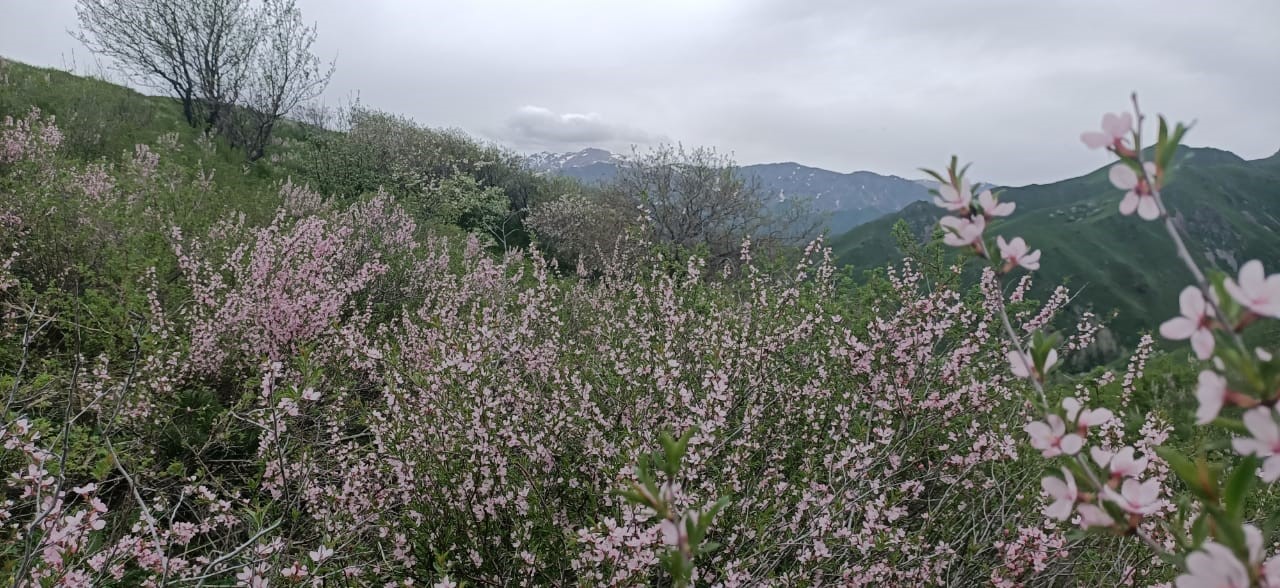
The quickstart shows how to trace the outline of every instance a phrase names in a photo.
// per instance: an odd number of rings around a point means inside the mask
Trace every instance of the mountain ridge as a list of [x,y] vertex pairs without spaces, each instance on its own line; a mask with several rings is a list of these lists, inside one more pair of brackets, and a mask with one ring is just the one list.
[[[789,161],[738,166],[739,174],[757,180],[766,191],[779,202],[794,199],[805,200],[823,227],[832,235],[838,235],[856,226],[901,209],[911,203],[928,199],[928,187],[918,181],[869,171],[837,172]],[[589,184],[607,183],[615,176],[626,158],[603,149],[589,148],[575,152],[563,153],[542,152],[528,156],[526,160],[530,168],[540,173],[564,175]]]

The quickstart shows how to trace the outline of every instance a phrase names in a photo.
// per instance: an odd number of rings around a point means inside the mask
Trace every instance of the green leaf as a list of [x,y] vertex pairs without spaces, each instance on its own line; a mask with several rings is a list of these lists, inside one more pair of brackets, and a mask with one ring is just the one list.
[[1196,518],[1191,527],[1192,544],[1192,548],[1198,548],[1205,541],[1208,536],[1208,517],[1205,513],[1201,513]]
[[1229,478],[1223,492],[1223,500],[1227,516],[1238,525],[1244,523],[1244,509],[1250,492],[1257,478],[1256,471],[1260,464],[1258,457],[1251,455],[1241,460]]
[[920,168],[920,172],[921,171],[930,176],[940,183],[943,184],[948,184],[949,180],[946,179],[938,173],[932,170],[924,168]]
[[1169,143],[1175,145],[1179,145],[1184,135],[1190,130],[1190,126],[1180,123],[1176,123],[1175,129]]
[[1239,553],[1246,549],[1246,539],[1242,525],[1231,520],[1227,514],[1219,509],[1208,509],[1208,515],[1214,518],[1215,525],[1213,532],[1217,541],[1231,548]]
[[691,427],[678,439],[674,439],[668,431],[663,431],[660,435],[660,442],[663,448],[662,459],[658,460],[661,469],[669,476],[674,478],[678,474],[681,462],[687,450],[687,445],[698,427]]
[[1165,446],[1156,447],[1156,453],[1168,463],[1172,469],[1197,496],[1216,503],[1216,487],[1210,487],[1206,476],[1212,477],[1206,469],[1201,467],[1171,447]]
[[[1181,123],[1177,123],[1173,131],[1166,140],[1162,141],[1163,150],[1158,152],[1156,164],[1163,170],[1168,170],[1171,164],[1183,137],[1189,128]],[[1163,117],[1160,121],[1164,124]]]
[[1168,136],[1168,126],[1167,121],[1164,116],[1158,116],[1158,139],[1157,146],[1163,145],[1167,142]]
[[730,497],[724,496],[720,498],[710,507],[703,513],[701,518],[709,525],[713,520],[716,515],[728,505],[730,501]]
[[95,464],[92,471],[94,479],[101,482],[110,474],[114,467],[115,463],[110,453],[103,451],[101,456]]

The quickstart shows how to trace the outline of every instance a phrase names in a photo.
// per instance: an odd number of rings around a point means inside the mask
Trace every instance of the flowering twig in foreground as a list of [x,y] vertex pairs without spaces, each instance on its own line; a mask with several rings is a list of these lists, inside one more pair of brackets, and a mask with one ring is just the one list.
[[[1203,458],[1194,463],[1169,446],[1157,447],[1156,452],[1187,485],[1200,507],[1187,539],[1175,525],[1149,520],[1166,506],[1159,478],[1140,479],[1149,466],[1150,456],[1137,457],[1131,445],[1112,451],[1096,446],[1090,448],[1091,463],[1083,454],[1090,428],[1106,425],[1115,417],[1107,408],[1087,409],[1074,397],[1062,399],[1062,414],[1051,408],[1044,389],[1045,376],[1058,359],[1053,340],[1037,332],[1028,353],[1011,327],[1001,300],[999,311],[1014,350],[1010,354],[1011,372],[1033,384],[1045,417],[1026,426],[1032,446],[1048,458],[1069,456],[1061,477],[1048,476],[1041,483],[1051,501],[1043,514],[1057,520],[1075,519],[1080,528],[1121,530],[1139,537],[1156,554],[1184,570],[1175,583],[1180,588],[1223,586],[1280,586],[1280,555],[1263,561],[1261,532],[1245,520],[1245,504],[1257,476],[1270,483],[1280,478],[1280,429],[1274,407],[1280,396],[1280,369],[1267,349],[1249,351],[1240,332],[1257,320],[1280,318],[1280,275],[1267,276],[1258,260],[1242,263],[1238,279],[1208,276],[1194,260],[1161,192],[1188,126],[1179,123],[1171,128],[1162,116],[1151,162],[1144,155],[1141,128],[1144,118],[1134,94],[1134,113],[1106,114],[1100,132],[1085,132],[1080,139],[1091,148],[1104,148],[1120,159],[1108,172],[1112,185],[1126,192],[1119,205],[1120,214],[1162,221],[1177,254],[1196,282],[1180,292],[1180,315],[1162,324],[1159,332],[1168,339],[1189,341],[1198,360],[1213,360],[1214,369],[1199,374],[1197,424],[1217,423],[1253,436],[1236,438],[1231,445],[1243,457],[1221,485]],[[970,188],[953,158],[947,177],[929,172],[943,184],[934,202],[956,215],[942,219],[948,245],[965,248],[993,265],[998,276],[1020,266],[1032,271],[1040,266],[1039,252],[1030,253],[1021,239],[997,238],[1002,263],[995,262],[983,237],[987,221],[1012,212],[1011,204],[1001,215],[990,214],[992,195],[973,207]],[[1149,521],[1164,528],[1179,548],[1171,554],[1140,525]],[[1243,424],[1218,417],[1225,405],[1244,408]],[[1081,488],[1075,475],[1083,474],[1088,486]],[[1215,345],[1217,338],[1228,339],[1230,346]],[[1104,482],[1094,465],[1108,474]]]
[[[1009,343],[1014,349],[1007,354],[1013,375],[1028,381],[1034,390],[1044,420],[1032,422],[1025,427],[1033,445],[1046,457],[1069,456],[1074,460],[1074,470],[1088,480],[1090,492],[1079,492],[1071,470],[1063,468],[1064,478],[1045,478],[1041,484],[1056,501],[1046,511],[1046,515],[1063,520],[1069,518],[1076,501],[1087,507],[1080,512],[1083,526],[1115,526],[1112,516],[1107,514],[1106,500],[1112,499],[1119,505],[1129,505],[1130,523],[1127,531],[1133,533],[1158,554],[1164,554],[1164,548],[1136,524],[1154,502],[1143,493],[1126,502],[1122,495],[1107,494],[1104,490],[1110,490],[1081,452],[1089,430],[1115,417],[1108,409],[1083,409],[1075,398],[1063,399],[1064,416],[1058,413],[1048,399],[1044,385],[1046,376],[1058,363],[1057,338],[1035,331],[1029,346],[1025,345],[1014,329],[1001,295],[996,310]],[[941,183],[935,203],[953,214],[940,220],[946,244],[966,249],[977,258],[987,262],[999,280],[1019,267],[1031,271],[1040,268],[1040,250],[1031,251],[1022,236],[1007,240],[1001,235],[995,239],[1000,256],[994,256],[984,234],[990,221],[1012,215],[1017,203],[999,201],[998,195],[987,189],[974,198],[972,185],[963,177],[968,166],[960,167],[957,158],[953,157],[945,175],[929,170],[923,170]]]
[[[677,505],[682,496],[677,478],[689,442],[696,430],[692,427],[677,440],[665,431],[659,436],[664,450],[639,461],[636,468],[638,482],[633,483],[632,488],[618,493],[631,503],[652,510],[658,518],[662,541],[669,548],[661,557],[662,563],[672,578],[675,586],[681,588],[693,585],[694,558],[719,548],[719,544],[704,540],[715,517],[729,502],[729,497],[723,497],[703,509],[682,510]],[[667,480],[659,486],[652,474],[655,466],[666,474]]]

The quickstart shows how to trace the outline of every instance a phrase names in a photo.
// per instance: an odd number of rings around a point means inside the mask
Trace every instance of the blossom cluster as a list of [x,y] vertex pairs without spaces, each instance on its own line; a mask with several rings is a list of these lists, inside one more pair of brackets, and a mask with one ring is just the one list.
[[16,119],[7,115],[0,123],[0,165],[10,165],[25,161],[44,161],[63,143],[63,135],[52,116],[45,116],[39,108],[33,107],[24,118]]

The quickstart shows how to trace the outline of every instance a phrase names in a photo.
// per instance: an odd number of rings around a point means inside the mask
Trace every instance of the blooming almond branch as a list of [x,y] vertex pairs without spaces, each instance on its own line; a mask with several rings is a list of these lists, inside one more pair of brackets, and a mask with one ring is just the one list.
[[[1083,507],[1079,519],[1081,528],[1116,527],[1118,520],[1128,520],[1126,531],[1135,534],[1159,554],[1165,550],[1139,526],[1142,517],[1159,509],[1158,481],[1140,482],[1122,475],[1104,482],[1081,452],[1090,429],[1110,421],[1114,416],[1108,409],[1085,409],[1076,398],[1063,398],[1061,413],[1052,408],[1044,387],[1047,375],[1058,363],[1057,345],[1061,338],[1036,330],[1028,347],[1014,331],[1001,297],[997,310],[1012,349],[1007,355],[1011,372],[1031,384],[1044,415],[1043,420],[1030,422],[1024,429],[1031,438],[1031,444],[1047,458],[1066,456],[1072,459],[1062,478],[1045,477],[1041,485],[1054,502],[1045,509],[1045,516],[1063,521],[1070,518],[1077,502]],[[1004,276],[1020,267],[1029,271],[1040,269],[1041,251],[1032,251],[1021,236],[1008,239],[997,235],[996,243],[999,256],[993,255],[985,240],[986,221],[1012,214],[1017,203],[1003,203],[989,190],[983,192],[975,203],[971,195],[972,187],[963,177],[968,166],[958,167],[958,158],[953,157],[944,175],[927,169],[923,170],[941,183],[933,202],[951,213],[940,220],[945,244],[967,250],[990,265],[998,276]],[[1104,121],[1105,140],[1101,134],[1089,138],[1096,143],[1128,149],[1121,127],[1127,117],[1113,116]],[[1088,485],[1088,492],[1080,492],[1072,470],[1081,474]],[[1126,447],[1129,456],[1134,449]]]
[[[1231,586],[1280,586],[1280,555],[1263,561],[1261,531],[1247,523],[1245,508],[1254,479],[1270,483],[1280,479],[1280,425],[1275,405],[1280,394],[1280,371],[1270,350],[1245,348],[1240,332],[1259,320],[1280,318],[1280,274],[1267,275],[1259,260],[1242,263],[1237,277],[1207,276],[1192,257],[1161,193],[1188,126],[1180,123],[1171,127],[1161,116],[1153,160],[1146,160],[1141,129],[1144,118],[1134,95],[1134,113],[1105,114],[1101,131],[1085,132],[1080,138],[1090,148],[1107,150],[1120,160],[1108,170],[1111,183],[1123,193],[1118,212],[1149,221],[1162,219],[1176,252],[1196,281],[1179,294],[1180,315],[1161,323],[1159,333],[1169,340],[1187,340],[1199,361],[1212,360],[1212,368],[1201,371],[1195,396],[1200,404],[1194,419],[1198,425],[1218,424],[1248,435],[1235,437],[1231,445],[1240,458],[1222,483],[1203,457],[1194,462],[1167,445],[1154,450],[1184,482],[1200,505],[1187,538],[1184,530],[1151,518],[1171,507],[1158,477],[1142,478],[1151,463],[1151,455],[1139,455],[1131,445],[1112,450],[1097,444],[1089,448],[1090,461],[1084,458],[1091,427],[1110,427],[1115,416],[1109,409],[1087,409],[1075,396],[1062,399],[1061,411],[1051,410],[1044,389],[1047,374],[1057,361],[1055,346],[1038,332],[1028,351],[1011,329],[1007,329],[1013,350],[1008,353],[1011,373],[1032,383],[1045,415],[1025,427],[1032,446],[1046,458],[1067,457],[1060,476],[1043,477],[1041,486],[1050,501],[1043,512],[1049,519],[1065,521],[1077,513],[1076,523],[1083,529],[1123,529],[1184,570],[1175,583],[1180,588]],[[1037,270],[1041,260],[1020,238],[997,237],[998,259],[983,242],[988,220],[996,216],[983,211],[1001,207],[993,199],[976,207],[954,157],[946,176],[930,173],[942,183],[934,202],[951,213],[939,223],[946,232],[945,244],[965,249],[992,264],[1000,276],[1018,268]],[[1180,548],[1171,554],[1145,530],[1155,525]],[[1219,417],[1225,406],[1244,409],[1243,423]]]
[[[1180,296],[1181,316],[1165,322],[1159,331],[1168,339],[1189,340],[1198,359],[1214,359],[1218,369],[1252,375],[1266,373],[1253,360],[1270,361],[1270,352],[1245,353],[1239,331],[1260,318],[1280,315],[1280,275],[1266,277],[1259,262],[1242,265],[1239,281],[1222,279],[1211,285],[1187,250],[1160,192],[1187,126],[1179,124],[1171,129],[1162,117],[1153,161],[1145,161],[1140,127],[1144,119],[1134,97],[1135,112],[1104,115],[1101,132],[1085,132],[1081,138],[1091,148],[1105,148],[1121,160],[1108,171],[1112,185],[1125,191],[1118,212],[1148,220],[1163,219],[1180,258],[1185,262],[1199,285],[1185,289]],[[1069,457],[1071,467],[1062,469],[1063,477],[1044,477],[1042,487],[1053,501],[1044,511],[1049,518],[1066,521],[1080,503],[1078,523],[1082,528],[1115,528],[1119,522],[1161,556],[1167,551],[1144,530],[1146,519],[1167,507],[1159,478],[1140,479],[1151,457],[1137,456],[1131,445],[1112,451],[1096,445],[1090,449],[1092,464],[1083,454],[1091,427],[1107,425],[1115,416],[1107,409],[1087,409],[1074,396],[1062,400],[1062,411],[1053,410],[1043,387],[1049,371],[1057,364],[1056,340],[1036,332],[1028,349],[1012,329],[1002,301],[999,310],[1012,350],[1007,354],[1012,374],[1028,381],[1036,392],[1044,417],[1025,426],[1033,446],[1046,458]],[[991,265],[999,277],[1017,269],[1038,270],[1042,256],[1019,237],[996,236],[997,257],[985,240],[992,220],[1013,213],[1013,203],[1002,203],[988,190],[975,199],[972,187],[954,156],[945,174],[925,170],[941,183],[933,202],[950,213],[940,221],[945,244],[966,250]],[[1200,375],[1198,423],[1211,422],[1225,404],[1249,408],[1244,427],[1253,437],[1237,439],[1233,445],[1238,453],[1266,460],[1259,475],[1268,482],[1280,477],[1280,440],[1280,429],[1273,411],[1277,382],[1247,378],[1256,390],[1238,390],[1228,378],[1208,370]],[[1236,505],[1244,503],[1237,483],[1225,497],[1217,489],[1217,482],[1171,449],[1163,446],[1157,450],[1181,477],[1212,502],[1200,516],[1214,517],[1224,542],[1243,553],[1244,522]],[[1222,331],[1236,348],[1215,354],[1215,331]],[[1250,477],[1257,466],[1246,460],[1235,473],[1236,478]],[[1202,538],[1189,544],[1193,550],[1205,542]],[[1179,556],[1174,559],[1191,570],[1186,560]],[[1251,577],[1261,580],[1260,572],[1254,570]],[[1083,474],[1084,489],[1076,478]],[[1095,466],[1107,474],[1100,477]]]

